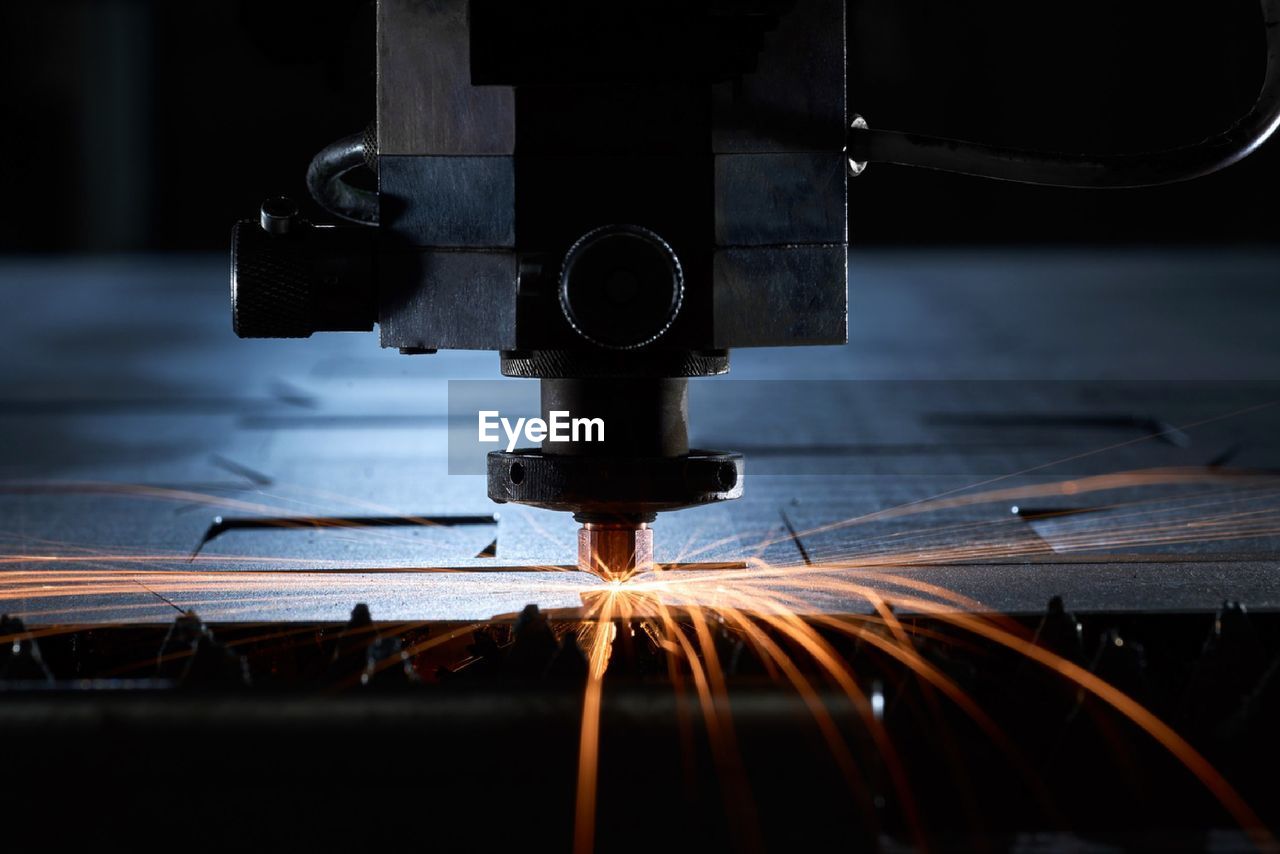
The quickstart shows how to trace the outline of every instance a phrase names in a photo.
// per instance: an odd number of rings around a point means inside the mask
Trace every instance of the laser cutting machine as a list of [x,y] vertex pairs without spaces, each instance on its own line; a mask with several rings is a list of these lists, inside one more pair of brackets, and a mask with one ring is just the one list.
[[[17,52],[40,146],[15,133],[12,159],[41,165],[10,212],[17,237],[50,233],[48,211],[124,219],[133,205],[100,187],[163,192],[162,221],[197,233],[242,191],[219,156],[151,157],[143,144],[221,128],[181,154],[222,154],[249,128],[285,147],[311,130],[279,130],[329,92],[342,119],[308,110],[327,142],[306,171],[310,202],[273,196],[234,230],[231,286],[235,330],[249,338],[379,329],[385,355],[365,336],[322,336],[299,347],[233,340],[224,327],[224,260],[183,252],[120,258],[0,257],[6,296],[0,454],[0,713],[10,825],[101,841],[113,834],[305,849],[559,850],[1274,850],[1280,824],[1280,388],[1279,220],[1258,177],[1280,181],[1280,148],[1221,182],[1130,197],[1082,227],[1085,194],[924,192],[894,163],[1029,183],[1101,188],[1182,181],[1233,164],[1271,135],[1280,114],[1280,0],[1262,2],[1267,34],[1231,3],[1084,5],[805,0],[412,0],[247,3],[96,3]],[[541,395],[542,420],[563,412],[605,425],[604,438],[503,440],[488,460],[488,498],[515,504],[499,519],[471,480],[445,476],[444,424],[476,429],[477,407],[449,412],[430,352],[449,349],[449,372],[499,369]],[[1223,132],[1185,148],[1106,157],[1013,150],[892,129],[970,127],[973,137],[1143,137],[1142,117],[1160,113],[1189,136],[1242,109],[1214,81],[1249,79],[1265,38],[1269,63],[1257,104]],[[1111,75],[1151,70],[1093,112],[1053,110],[1039,125],[1024,99]],[[1152,26],[1169,34],[1177,68],[1164,69],[1129,38]],[[345,63],[376,16],[376,105],[359,90],[374,62]],[[1071,65],[1093,31],[1112,38],[1116,56]],[[65,122],[44,108],[101,68]],[[999,109],[967,111],[988,96],[1027,124],[985,124]],[[284,112],[281,90],[303,79],[314,88]],[[105,155],[136,139],[129,170]],[[614,584],[659,559],[662,571]],[[580,533],[578,568],[562,565]],[[265,171],[260,147],[240,162]]]
[[[488,455],[488,493],[492,499],[572,512],[580,523],[579,567],[622,577],[652,564],[652,523],[657,513],[739,497],[743,487],[742,455],[688,446],[688,379],[725,374],[734,348],[841,344],[847,339],[847,181],[876,160],[1030,183],[1099,187],[1160,184],[1205,175],[1245,157],[1272,133],[1280,115],[1278,0],[1263,0],[1269,42],[1267,78],[1254,109],[1223,133],[1190,147],[1114,157],[1035,153],[879,130],[848,109],[844,0],[633,0],[606,4],[575,0],[378,0],[376,117],[366,130],[321,150],[307,170],[309,192],[343,224],[331,227],[303,221],[291,199],[269,198],[258,219],[238,223],[233,236],[232,301],[235,330],[243,337],[306,337],[319,331],[380,329],[381,346],[416,355],[454,348],[498,351],[503,375],[540,380],[542,410],[605,420],[605,442],[549,444]],[[376,189],[357,177],[376,174]]]

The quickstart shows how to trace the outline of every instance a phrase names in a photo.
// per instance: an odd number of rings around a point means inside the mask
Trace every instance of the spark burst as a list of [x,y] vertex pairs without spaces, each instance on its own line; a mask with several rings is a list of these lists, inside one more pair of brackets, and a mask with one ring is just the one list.
[[[1105,505],[1108,524],[1058,536],[1052,546],[1004,523],[982,522],[914,530],[916,543],[870,539],[858,555],[826,553],[817,562],[802,548],[803,565],[779,566],[757,558],[746,569],[689,573],[658,571],[624,581],[608,580],[585,598],[588,619],[595,624],[581,730],[574,852],[585,854],[593,849],[602,686],[617,625],[639,619],[692,676],[713,749],[723,770],[733,766],[725,757],[736,755],[724,670],[711,636],[715,626],[727,625],[740,634],[775,676],[796,690],[819,728],[853,793],[865,796],[865,783],[814,683],[775,636],[793,644],[852,703],[885,764],[909,828],[918,835],[923,826],[892,741],[854,673],[817,627],[867,643],[893,658],[959,708],[1013,759],[1033,788],[1038,782],[1013,753],[997,727],[954,681],[919,655],[913,638],[923,631],[898,619],[895,608],[930,617],[1009,650],[1069,681],[1133,723],[1174,757],[1203,785],[1260,848],[1274,847],[1276,839],[1237,790],[1188,741],[1141,704],[1082,667],[1036,644],[1020,626],[982,603],[941,586],[893,572],[892,568],[1086,551],[1272,537],[1280,534],[1280,515],[1273,503],[1243,511],[1212,492],[1199,492],[1174,501],[1143,499]],[[1160,485],[1245,485],[1254,501],[1272,502],[1278,496],[1275,477],[1230,475],[1205,470],[1167,469],[1124,473],[962,495],[948,495],[788,534],[794,540],[871,522],[957,507]],[[843,602],[861,601],[871,609],[872,617],[822,614],[815,602],[825,596]],[[685,559],[710,549],[705,545],[681,554]],[[764,536],[759,552],[778,540]],[[927,842],[919,835],[915,841],[924,850]]]
[[[962,507],[1175,486],[1183,492],[1104,503],[1090,509],[1106,513],[1101,519],[1060,519],[1052,544],[1033,534],[1020,518],[994,514],[989,521],[913,526],[887,532],[880,527],[860,540],[856,554],[841,546],[809,546],[800,565],[781,565],[756,557],[744,569],[660,570],[625,581],[605,580],[591,588],[566,584],[563,591],[582,595],[579,634],[589,662],[580,730],[574,849],[585,853],[594,847],[601,718],[606,677],[620,627],[635,626],[669,655],[672,686],[680,692],[691,683],[717,768],[724,772],[726,809],[751,803],[741,773],[725,666],[716,647],[715,633],[731,630],[749,646],[774,678],[796,692],[819,729],[859,806],[870,802],[864,777],[823,699],[819,682],[832,685],[849,701],[878,752],[909,828],[921,828],[910,786],[876,706],[830,640],[832,634],[865,643],[895,660],[964,714],[1009,755],[1013,752],[982,708],[949,677],[919,654],[915,641],[930,631],[897,616],[907,610],[1000,646],[1073,683],[1136,725],[1183,765],[1260,845],[1274,845],[1274,838],[1234,787],[1185,739],[1139,703],[1080,666],[1035,644],[1020,625],[954,590],[894,568],[1012,559],[1033,560],[1049,553],[1118,552],[1183,543],[1224,542],[1280,536],[1280,480],[1272,475],[1197,469],[1159,469],[945,495],[785,534],[760,531],[757,554],[787,539],[821,540],[822,534]],[[179,609],[216,605],[224,614],[241,606],[248,614],[263,596],[314,586],[318,563],[271,557],[217,558],[221,563],[273,567],[277,571],[193,572],[187,555],[134,553],[22,540],[21,550],[0,556],[0,602],[45,605],[37,616],[46,620],[65,610],[93,612],[84,601],[147,590]],[[204,504],[263,514],[278,514],[281,508],[179,491],[91,484],[76,488],[137,498]],[[360,584],[360,574],[387,569],[336,564],[320,568],[327,590],[338,596]],[[420,640],[405,651],[412,657],[475,629],[464,625],[441,636]],[[692,538],[677,559],[691,561],[721,544]],[[865,614],[827,613],[824,602],[865,604]],[[35,629],[35,636],[69,630],[66,626]],[[402,568],[401,572],[450,572],[439,568]]]

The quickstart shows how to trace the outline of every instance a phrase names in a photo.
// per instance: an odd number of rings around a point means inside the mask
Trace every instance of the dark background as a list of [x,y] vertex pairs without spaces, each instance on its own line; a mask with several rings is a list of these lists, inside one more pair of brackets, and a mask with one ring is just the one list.
[[[373,0],[53,0],[41,3],[8,3],[0,14],[5,132],[1,141],[6,203],[0,209],[0,251],[10,253],[140,250],[218,250],[226,247],[230,225],[273,191],[303,196],[302,176],[311,154],[334,138],[359,130],[374,116],[374,44]],[[1258,0],[1085,0],[1032,4],[1022,0],[849,0],[849,105],[876,126],[1057,150],[1113,152],[1193,142],[1221,128],[1249,107],[1260,82],[1265,58]],[[1030,188],[876,165],[851,185],[850,242],[855,245],[1059,243],[1273,243],[1280,234],[1280,212],[1270,198],[1280,176],[1280,143],[1273,144],[1239,167],[1193,184],[1151,190],[1098,192]]]

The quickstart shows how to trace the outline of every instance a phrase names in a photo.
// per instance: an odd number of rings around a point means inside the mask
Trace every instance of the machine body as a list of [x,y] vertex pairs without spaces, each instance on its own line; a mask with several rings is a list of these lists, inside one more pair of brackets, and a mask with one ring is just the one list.
[[[367,130],[321,150],[307,171],[310,194],[347,226],[317,226],[301,221],[289,200],[269,199],[257,220],[239,223],[233,237],[232,295],[236,330],[245,337],[303,337],[322,330],[380,330],[382,345],[413,355],[460,348],[497,351],[503,375],[541,380],[544,419],[555,410],[608,422],[607,441],[494,452],[487,463],[490,498],[572,512],[584,525],[579,566],[625,577],[651,562],[650,524],[657,513],[737,497],[743,490],[741,456],[688,447],[688,379],[726,373],[731,348],[844,344],[847,327],[847,180],[877,161],[1033,184],[1097,188],[1141,187],[1194,179],[1231,165],[1253,152],[1280,127],[1280,0],[1260,0],[1267,55],[1266,75],[1253,108],[1225,130],[1191,146],[1113,155],[1026,151],[881,129],[846,109],[845,0],[378,0],[376,119]],[[376,173],[376,192],[345,179],[357,170]]]
[[[845,29],[843,0],[648,0],[605,4],[565,0],[379,0],[377,116],[369,131],[320,152],[307,178],[315,198],[349,224],[326,228],[301,222],[286,200],[270,200],[260,219],[236,225],[233,255],[233,301],[237,332],[247,337],[295,337],[332,329],[367,330],[378,324],[382,345],[412,355],[450,349],[497,350],[503,375],[542,380],[543,415],[558,409],[607,421],[606,443],[524,449],[489,455],[489,497],[572,512],[584,525],[580,566],[626,576],[652,562],[647,545],[623,559],[621,541],[649,543],[648,525],[658,512],[737,497],[742,491],[742,458],[736,454],[688,447],[687,379],[727,373],[731,348],[842,343],[846,340],[847,279]],[[377,173],[376,195],[347,180],[356,168]]]

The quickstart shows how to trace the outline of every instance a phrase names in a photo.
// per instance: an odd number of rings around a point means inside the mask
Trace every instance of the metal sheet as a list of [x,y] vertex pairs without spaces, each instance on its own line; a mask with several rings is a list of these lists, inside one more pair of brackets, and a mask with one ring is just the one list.
[[[281,533],[268,550],[234,538],[192,564],[187,560],[215,516],[257,505],[270,514],[491,513],[482,477],[448,476],[444,445],[448,378],[497,378],[497,358],[490,352],[404,358],[365,335],[319,335],[308,341],[238,341],[227,323],[225,258],[9,260],[0,265],[0,287],[8,307],[0,323],[0,462],[0,551],[25,572],[176,570],[208,576],[196,590],[165,592],[174,602],[212,609],[209,618],[342,619],[360,597],[388,619],[472,618],[517,610],[531,600],[550,607],[573,606],[589,577],[539,574],[368,575],[372,566],[473,566],[562,564],[573,556],[575,523],[557,513],[500,508],[495,559],[452,559],[474,546],[422,531],[411,540],[337,561],[363,572],[328,576],[305,531]],[[934,547],[988,541],[1002,531],[1040,549],[1033,564],[1005,559],[959,568],[950,557],[905,572],[952,587],[1000,610],[1035,610],[1058,591],[1077,609],[1212,609],[1224,598],[1239,598],[1253,608],[1280,607],[1275,537],[1160,544],[1136,562],[1112,548],[1082,556],[1061,550],[1062,538],[1102,528],[1106,515],[1027,522],[1011,515],[1005,501],[893,519],[875,514],[1002,476],[1001,487],[1032,481],[1007,475],[1053,461],[1059,449],[1127,444],[1135,435],[1087,432],[1077,425],[1009,429],[973,422],[944,425],[918,420],[919,413],[960,410],[964,388],[906,383],[900,400],[877,403],[738,395],[692,424],[694,439],[747,450],[745,496],[735,503],[660,517],[654,537],[658,560],[762,557],[781,566],[805,563],[787,522],[812,558],[864,559],[910,539]],[[1165,403],[1147,394],[1165,380],[1274,380],[1280,370],[1274,327],[1280,254],[1183,251],[856,253],[852,256],[850,342],[846,347],[736,352],[731,379],[1004,380],[1074,382],[1111,410],[1100,380],[1125,381],[1130,408],[1163,411]],[[1126,446],[1096,457],[1102,468],[1168,463],[1203,466],[1227,453],[1226,469],[1280,468],[1280,432],[1260,414],[1190,428],[1188,445]],[[29,592],[21,609],[45,620],[171,619],[175,609],[142,586],[123,591]],[[1109,494],[1111,501],[1187,502],[1177,495],[1128,490]],[[1223,486],[1212,499],[1235,509],[1252,497]],[[811,590],[814,607],[859,608],[858,602],[828,602]],[[272,583],[232,580],[271,569]],[[828,527],[861,516],[861,524]],[[1041,506],[1078,507],[1079,500]]]
[[[107,592],[89,589],[72,597],[54,581],[46,590],[7,601],[5,608],[31,625],[58,623],[171,622],[179,610],[194,609],[207,621],[346,621],[354,602],[366,603],[380,621],[478,621],[512,616],[532,602],[544,610],[583,608],[583,595],[604,590],[599,580],[580,572],[529,568],[519,572],[366,572],[319,574],[308,572],[264,573],[251,572],[172,575],[134,573],[97,585],[111,587]],[[941,610],[970,610],[1022,614],[1041,613],[1052,596],[1061,595],[1073,610],[1084,612],[1213,612],[1225,601],[1242,601],[1255,611],[1280,609],[1280,565],[1271,559],[1203,562],[1121,562],[898,567],[879,567],[872,571],[849,570],[842,577],[880,593],[903,615]],[[641,576],[640,590],[674,608],[696,604],[713,608],[726,601],[723,588],[752,589],[748,571],[735,583],[733,569],[706,573],[668,573],[669,581],[656,590]],[[768,595],[801,599],[806,614],[864,614],[875,610],[866,598],[818,583],[834,573],[810,576],[797,567],[791,580],[770,580]],[[902,585],[901,578],[924,582],[971,601],[964,605]],[[638,595],[633,605],[642,612],[646,601]]]

